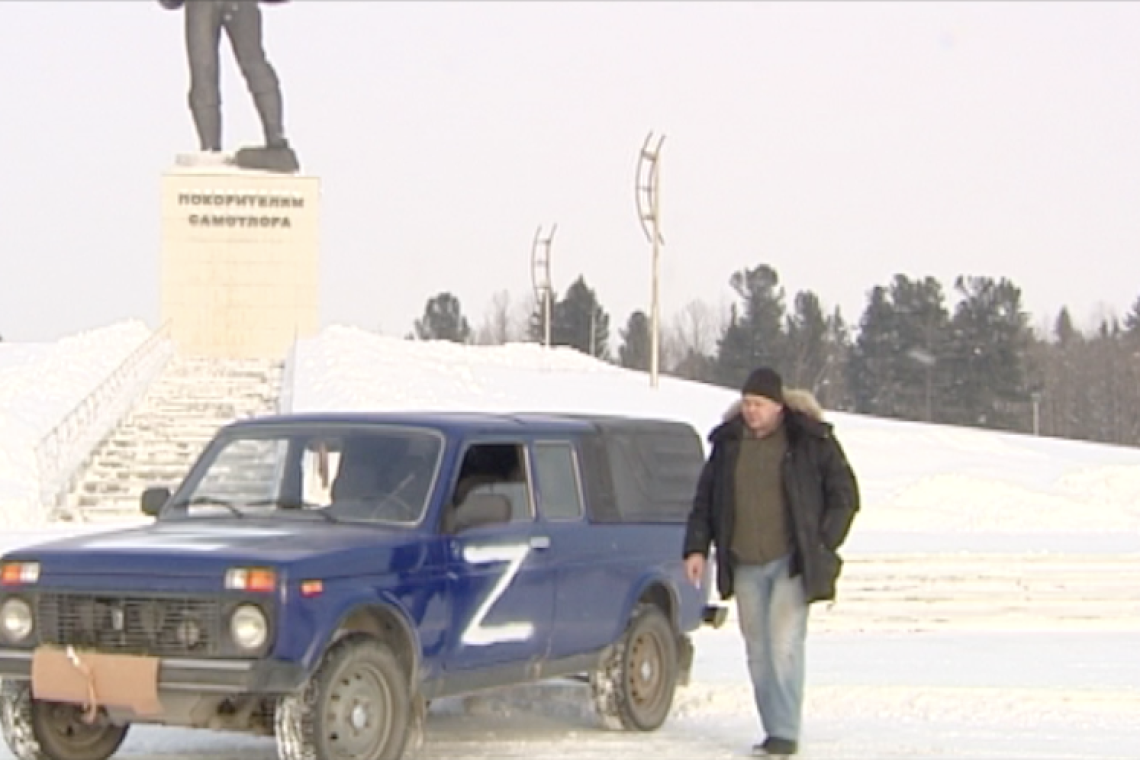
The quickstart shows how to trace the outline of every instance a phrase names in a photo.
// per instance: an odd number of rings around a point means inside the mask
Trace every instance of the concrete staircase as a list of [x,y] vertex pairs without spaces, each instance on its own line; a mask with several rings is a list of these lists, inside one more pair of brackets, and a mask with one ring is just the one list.
[[237,419],[276,411],[284,362],[278,361],[203,358],[175,356],[129,416],[98,446],[69,497],[67,511],[73,519],[85,521],[139,516],[139,501],[142,491],[149,486],[176,487],[219,426]]

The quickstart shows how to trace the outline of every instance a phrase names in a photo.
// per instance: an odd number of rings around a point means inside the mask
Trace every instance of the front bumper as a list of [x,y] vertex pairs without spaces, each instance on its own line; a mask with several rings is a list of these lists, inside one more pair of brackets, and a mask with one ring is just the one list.
[[[287,694],[295,691],[305,682],[306,674],[298,664],[269,659],[249,660],[233,660],[178,658],[161,658],[158,663],[158,692],[176,692],[209,695],[246,694]],[[29,682],[32,678],[33,650],[0,649],[0,679]]]

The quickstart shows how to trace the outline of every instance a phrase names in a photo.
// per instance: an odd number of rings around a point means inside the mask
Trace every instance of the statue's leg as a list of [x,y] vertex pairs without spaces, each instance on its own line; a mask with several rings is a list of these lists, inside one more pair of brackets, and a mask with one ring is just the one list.
[[257,2],[229,2],[226,16],[225,27],[237,61],[255,103],[263,127],[267,148],[288,148],[284,127],[282,93],[276,72],[268,61],[262,42],[262,24],[261,11]]
[[221,151],[222,127],[220,105],[219,48],[222,19],[222,4],[216,0],[195,0],[184,4],[186,44],[190,73],[189,107],[197,130],[201,149],[205,151]]

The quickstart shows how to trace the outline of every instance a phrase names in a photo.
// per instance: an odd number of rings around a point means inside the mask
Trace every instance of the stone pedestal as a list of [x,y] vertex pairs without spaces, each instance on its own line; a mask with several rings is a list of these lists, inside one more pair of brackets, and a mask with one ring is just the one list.
[[312,336],[318,328],[320,185],[316,177],[243,170],[229,165],[227,155],[179,155],[175,166],[162,175],[161,319],[170,325],[171,337],[183,354],[235,358],[284,358],[295,338]]

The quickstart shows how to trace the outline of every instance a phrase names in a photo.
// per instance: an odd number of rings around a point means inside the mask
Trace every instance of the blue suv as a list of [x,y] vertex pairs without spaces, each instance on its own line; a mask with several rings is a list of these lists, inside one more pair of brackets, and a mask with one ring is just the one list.
[[432,699],[543,679],[572,677],[586,680],[603,724],[626,730],[653,731],[667,719],[677,685],[687,682],[693,654],[690,634],[704,623],[720,625],[724,610],[708,604],[708,583],[697,589],[686,582],[680,557],[684,526],[703,460],[701,441],[689,424],[660,420],[559,414],[387,413],[286,415],[240,421],[221,428],[176,491],[154,486],[142,494],[142,511],[156,519],[146,526],[59,540],[10,552],[0,559],[0,729],[18,760],[103,760],[116,752],[133,722],[249,732],[275,736],[280,760],[395,760],[422,735],[424,713]]

